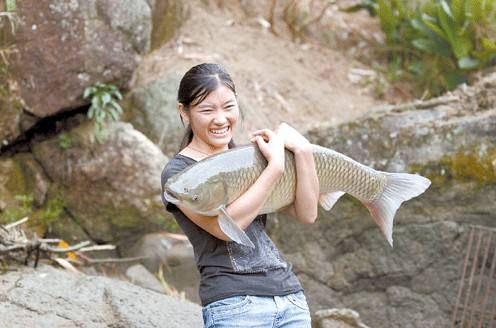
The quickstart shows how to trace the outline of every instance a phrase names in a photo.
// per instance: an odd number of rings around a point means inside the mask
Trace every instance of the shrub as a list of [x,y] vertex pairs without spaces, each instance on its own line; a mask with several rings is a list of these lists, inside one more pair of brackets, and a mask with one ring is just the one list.
[[361,5],[349,8],[350,11],[361,9],[366,9],[370,13],[379,17],[382,29],[386,36],[386,42],[382,45],[388,54],[388,62],[401,68],[403,77],[416,82],[419,90],[429,96],[434,96],[451,89],[462,83],[466,82],[472,72],[496,65],[496,23],[495,0],[454,0],[414,1],[410,2],[398,0],[364,0]]

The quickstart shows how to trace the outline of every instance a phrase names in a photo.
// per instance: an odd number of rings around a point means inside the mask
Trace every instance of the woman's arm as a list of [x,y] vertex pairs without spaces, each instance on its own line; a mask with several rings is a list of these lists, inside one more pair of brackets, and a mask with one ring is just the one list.
[[[284,144],[282,138],[266,128],[259,136],[252,138],[252,141],[257,143],[261,151],[268,160],[268,165],[250,188],[233,202],[226,207],[227,212],[242,229],[246,229],[258,214],[277,182],[284,172]],[[195,213],[189,209],[178,204],[178,208],[190,219],[196,224],[219,239],[229,241],[231,240],[220,228],[218,223],[217,216],[207,216]]]
[[316,171],[312,149],[310,142],[296,130],[287,124],[283,123],[275,130],[284,140],[285,147],[294,153],[297,180],[296,183],[296,189],[295,202],[285,211],[290,215],[296,218],[300,223],[310,224],[315,222],[318,213],[319,189],[319,183]]
[[297,180],[296,183],[296,189],[295,202],[287,210],[288,214],[296,218],[299,222],[307,224],[314,223],[317,218],[318,211],[319,189],[319,183],[317,175],[312,151],[310,146],[298,150],[294,152],[295,158]]

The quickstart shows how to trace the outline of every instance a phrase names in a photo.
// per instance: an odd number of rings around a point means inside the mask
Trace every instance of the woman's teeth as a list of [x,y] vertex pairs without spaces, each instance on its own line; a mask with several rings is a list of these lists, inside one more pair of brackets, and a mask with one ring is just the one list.
[[220,135],[227,133],[229,129],[229,127],[224,128],[219,130],[209,130],[209,132],[213,134]]

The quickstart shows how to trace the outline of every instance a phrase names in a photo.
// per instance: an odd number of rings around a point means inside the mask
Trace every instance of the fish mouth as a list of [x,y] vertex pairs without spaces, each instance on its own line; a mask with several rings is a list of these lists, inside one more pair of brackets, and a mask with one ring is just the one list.
[[178,199],[176,194],[173,192],[167,189],[166,189],[163,194],[166,201],[170,203],[175,204],[179,203],[179,199]]

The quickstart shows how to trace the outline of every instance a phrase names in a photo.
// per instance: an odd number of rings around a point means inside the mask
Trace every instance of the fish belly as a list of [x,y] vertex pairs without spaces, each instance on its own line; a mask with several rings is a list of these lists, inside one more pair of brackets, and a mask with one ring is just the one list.
[[[342,154],[327,148],[316,145],[312,145],[315,165],[321,194],[326,194],[331,192],[340,191],[350,194],[365,203],[369,203],[379,198],[385,188],[386,182],[386,177],[383,173],[361,164]],[[264,204],[261,213],[267,213],[274,212],[293,203],[295,198],[297,178],[293,152],[286,151],[285,168],[285,172],[274,188],[267,200]]]

